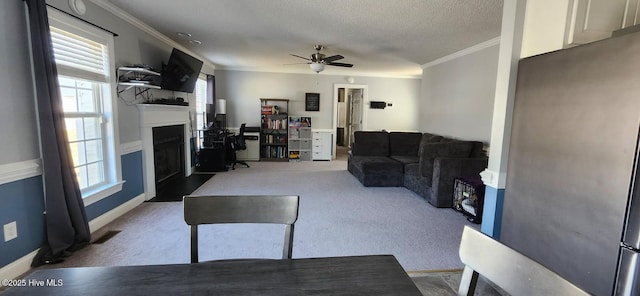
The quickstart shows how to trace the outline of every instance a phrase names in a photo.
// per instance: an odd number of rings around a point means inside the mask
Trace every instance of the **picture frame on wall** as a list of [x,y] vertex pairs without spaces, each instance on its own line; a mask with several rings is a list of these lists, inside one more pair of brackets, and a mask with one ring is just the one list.
[[318,93],[306,93],[305,96],[305,111],[319,111],[319,104],[320,94]]

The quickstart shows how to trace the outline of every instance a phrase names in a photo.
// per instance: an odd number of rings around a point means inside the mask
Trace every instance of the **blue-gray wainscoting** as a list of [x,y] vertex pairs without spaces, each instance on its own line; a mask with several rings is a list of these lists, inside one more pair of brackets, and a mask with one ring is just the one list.
[[123,185],[122,190],[108,197],[94,203],[86,207],[88,220],[92,220],[109,211],[119,206],[144,192],[143,175],[143,165],[142,154],[141,150],[136,152],[127,154],[121,157],[122,165],[122,178],[126,181]]
[[485,194],[483,218],[481,227],[481,231],[486,234],[494,238],[499,240],[500,236],[502,217],[503,206],[505,193],[505,189],[497,189],[487,185],[486,187]]
[[[18,238],[4,242],[4,235],[0,236],[0,268],[5,266],[21,258],[38,249],[45,239],[44,220],[44,198],[42,180],[41,176],[36,176],[0,185],[0,226],[13,221],[17,221]],[[142,166],[142,151],[136,151],[121,156],[122,176],[125,182],[121,191],[90,205],[86,208],[88,219],[92,220],[107,212],[140,195],[144,192]]]
[[45,236],[44,225],[44,200],[42,180],[41,176],[36,176],[0,185],[0,226],[16,220],[17,224],[18,238],[4,242],[4,235],[0,237],[0,266],[4,266],[30,253],[39,248],[43,241]]

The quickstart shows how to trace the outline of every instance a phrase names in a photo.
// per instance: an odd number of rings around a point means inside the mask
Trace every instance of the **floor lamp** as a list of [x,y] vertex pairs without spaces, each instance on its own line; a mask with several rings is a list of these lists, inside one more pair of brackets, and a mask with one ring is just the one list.
[[217,99],[216,102],[216,122],[220,124],[220,128],[225,129],[227,128],[226,115],[226,100],[224,99]]

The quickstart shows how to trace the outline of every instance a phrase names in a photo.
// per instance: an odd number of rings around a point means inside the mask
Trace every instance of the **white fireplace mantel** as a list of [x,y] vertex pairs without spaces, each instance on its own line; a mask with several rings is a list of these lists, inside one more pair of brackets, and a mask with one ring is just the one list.
[[138,104],[137,107],[139,111],[141,137],[143,152],[143,174],[144,186],[146,194],[146,200],[156,197],[154,160],[153,137],[153,128],[158,127],[176,125],[184,125],[184,136],[185,176],[191,175],[191,160],[189,139],[190,131],[190,109],[186,106],[163,105],[153,104]]

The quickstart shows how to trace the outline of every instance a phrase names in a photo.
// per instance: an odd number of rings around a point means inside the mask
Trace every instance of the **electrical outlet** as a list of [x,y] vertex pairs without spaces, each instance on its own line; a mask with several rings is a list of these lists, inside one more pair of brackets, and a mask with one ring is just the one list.
[[5,224],[3,229],[4,231],[4,241],[6,242],[13,239],[17,238],[17,225],[16,221],[14,221],[7,224]]

